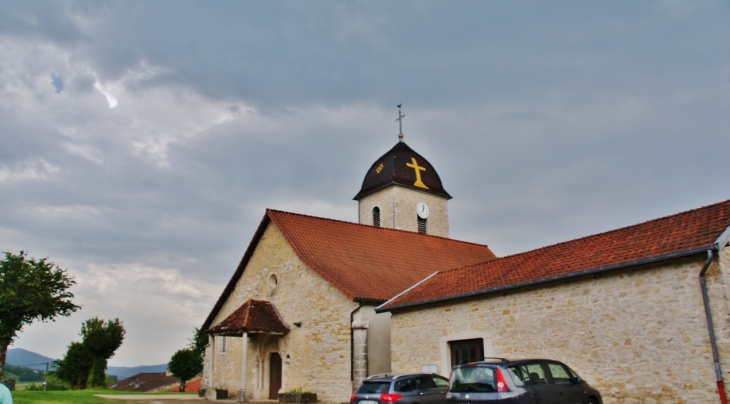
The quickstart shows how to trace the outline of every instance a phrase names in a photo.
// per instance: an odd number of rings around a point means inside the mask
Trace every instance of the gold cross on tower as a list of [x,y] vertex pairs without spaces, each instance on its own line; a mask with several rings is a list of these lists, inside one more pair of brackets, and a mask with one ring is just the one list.
[[422,182],[421,177],[421,171],[426,171],[426,167],[419,167],[414,157],[411,158],[411,163],[407,163],[406,166],[414,169],[415,171],[416,176],[416,180],[414,184],[412,185],[425,189],[430,189]]

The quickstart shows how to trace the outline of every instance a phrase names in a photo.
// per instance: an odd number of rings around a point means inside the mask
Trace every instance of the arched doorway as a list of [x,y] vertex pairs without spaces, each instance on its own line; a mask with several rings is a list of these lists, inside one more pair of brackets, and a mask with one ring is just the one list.
[[274,352],[270,354],[269,379],[269,398],[274,400],[278,399],[278,393],[281,387],[282,383],[282,358],[278,353]]

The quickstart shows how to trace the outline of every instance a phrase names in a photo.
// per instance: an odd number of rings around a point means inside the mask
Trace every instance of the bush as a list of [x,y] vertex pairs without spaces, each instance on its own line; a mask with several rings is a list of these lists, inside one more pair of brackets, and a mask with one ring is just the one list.
[[[47,380],[46,391],[62,391],[69,390],[68,384],[60,380],[52,374],[50,374]],[[25,387],[25,390],[32,391],[43,391],[44,389],[42,383],[38,384],[34,383]]]

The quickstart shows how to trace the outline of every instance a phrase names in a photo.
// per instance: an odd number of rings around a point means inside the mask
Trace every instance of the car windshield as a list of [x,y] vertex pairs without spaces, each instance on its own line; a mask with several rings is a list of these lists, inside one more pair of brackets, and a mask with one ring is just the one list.
[[480,367],[463,367],[455,369],[452,373],[450,381],[450,386],[449,390],[453,392],[496,392],[494,380],[494,368],[478,366]]
[[390,382],[385,381],[381,382],[369,381],[364,381],[355,393],[360,394],[372,394],[387,393],[389,389]]

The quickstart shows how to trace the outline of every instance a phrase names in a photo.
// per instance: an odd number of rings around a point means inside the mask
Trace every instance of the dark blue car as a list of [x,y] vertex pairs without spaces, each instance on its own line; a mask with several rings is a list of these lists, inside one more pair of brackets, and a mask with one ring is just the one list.
[[501,358],[485,358],[479,361],[463,363],[453,367],[446,399],[449,404],[511,403],[518,404],[603,404],[600,393],[577,375],[572,369],[559,361],[540,359],[528,359],[511,361]]

